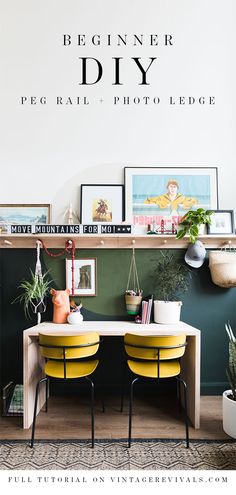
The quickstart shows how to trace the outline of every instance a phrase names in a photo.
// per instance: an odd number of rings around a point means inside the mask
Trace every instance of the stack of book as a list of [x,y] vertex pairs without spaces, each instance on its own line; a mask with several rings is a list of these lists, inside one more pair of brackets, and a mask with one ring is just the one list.
[[145,298],[142,300],[141,319],[141,323],[144,324],[149,324],[152,320],[152,313],[153,299],[153,295],[152,295]]

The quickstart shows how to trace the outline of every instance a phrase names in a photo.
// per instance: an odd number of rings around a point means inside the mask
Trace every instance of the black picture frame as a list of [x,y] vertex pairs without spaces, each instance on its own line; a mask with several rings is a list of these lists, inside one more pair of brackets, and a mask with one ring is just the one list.
[[219,235],[223,234],[227,235],[234,234],[235,227],[234,226],[234,210],[210,210],[213,212],[211,216],[211,224],[207,224],[207,234],[210,235]]
[[81,184],[80,207],[80,221],[83,225],[100,224],[102,225],[107,224],[113,224],[117,225],[124,221],[124,184]]

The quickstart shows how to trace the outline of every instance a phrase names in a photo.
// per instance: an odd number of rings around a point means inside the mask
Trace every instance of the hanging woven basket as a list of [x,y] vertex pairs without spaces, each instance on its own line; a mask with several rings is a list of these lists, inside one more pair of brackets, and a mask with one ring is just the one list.
[[[125,296],[126,308],[128,314],[133,315],[138,315],[140,309],[140,305],[142,301],[142,291],[140,290],[139,281],[136,263],[134,247],[133,249],[131,261],[129,272],[126,292]],[[131,285],[132,282],[132,287]]]
[[220,287],[227,288],[236,287],[236,251],[231,249],[227,250],[209,251],[209,267],[213,283]]

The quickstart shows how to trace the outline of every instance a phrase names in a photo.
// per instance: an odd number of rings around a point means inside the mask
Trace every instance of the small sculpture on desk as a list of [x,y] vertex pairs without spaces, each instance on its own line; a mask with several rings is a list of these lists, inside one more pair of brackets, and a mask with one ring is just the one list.
[[82,308],[82,304],[81,303],[77,306],[74,300],[71,300],[70,305],[70,312],[67,318],[68,323],[73,324],[79,324],[83,322],[83,316],[80,310]]
[[52,294],[53,312],[53,323],[67,323],[67,318],[70,312],[70,303],[69,299],[70,289],[60,290],[56,290],[52,288],[50,291],[51,296]]

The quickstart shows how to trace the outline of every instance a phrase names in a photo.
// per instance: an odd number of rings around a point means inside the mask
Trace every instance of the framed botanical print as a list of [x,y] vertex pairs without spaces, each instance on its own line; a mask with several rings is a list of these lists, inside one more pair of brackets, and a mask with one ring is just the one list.
[[81,224],[120,224],[124,218],[124,185],[108,184],[103,185],[99,184],[81,184]]
[[[74,260],[74,296],[96,296],[96,258],[84,258]],[[66,287],[72,291],[72,260],[66,258]]]
[[203,208],[207,210],[218,208],[218,176],[216,167],[125,167],[125,220],[137,226],[146,226],[154,223],[157,233],[161,226],[165,225],[165,231],[169,230],[173,232],[173,225],[177,226],[184,214],[191,209]]

